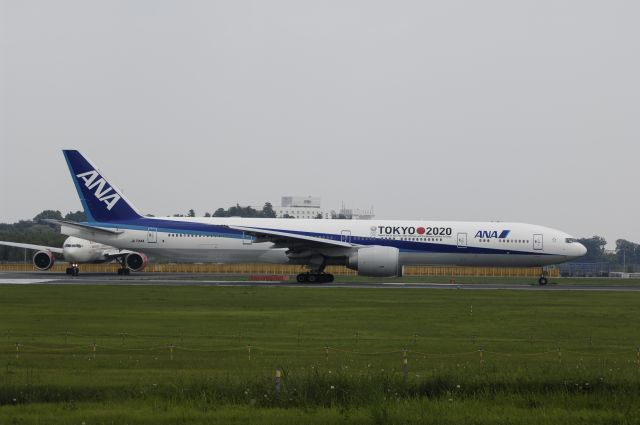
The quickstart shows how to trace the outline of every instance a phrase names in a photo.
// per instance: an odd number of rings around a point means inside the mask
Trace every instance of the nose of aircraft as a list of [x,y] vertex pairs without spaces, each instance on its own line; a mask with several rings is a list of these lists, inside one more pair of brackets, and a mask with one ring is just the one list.
[[587,248],[582,244],[578,242],[575,242],[574,245],[575,256],[577,257],[581,257],[587,254]]

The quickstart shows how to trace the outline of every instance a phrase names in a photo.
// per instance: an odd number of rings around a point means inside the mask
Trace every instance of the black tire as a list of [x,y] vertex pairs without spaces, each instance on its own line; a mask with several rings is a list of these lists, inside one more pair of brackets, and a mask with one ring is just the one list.
[[123,275],[123,268],[122,270],[121,268],[117,270],[117,274],[120,276]]
[[71,268],[66,268],[65,271],[66,275],[71,275],[72,273],[72,272]]
[[123,271],[124,275],[128,275],[126,276],[130,275],[131,270],[127,268],[128,269],[124,269]]
[[319,281],[320,276],[312,273],[308,275],[308,282],[313,283],[315,283]]
[[307,282],[307,277],[308,275],[304,273],[302,273],[297,275],[296,279],[298,283],[303,283]]
[[76,277],[79,275],[79,268],[76,268],[72,269],[72,275]]
[[328,283],[333,282],[334,278],[335,277],[331,274],[324,274],[324,273],[319,275],[319,282],[322,283]]
[[546,277],[540,277],[538,283],[542,286],[547,285],[548,281]]

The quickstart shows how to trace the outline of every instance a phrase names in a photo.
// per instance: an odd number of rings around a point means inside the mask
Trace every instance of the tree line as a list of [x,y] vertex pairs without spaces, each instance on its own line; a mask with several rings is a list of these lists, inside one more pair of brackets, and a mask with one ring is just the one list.
[[[271,203],[270,202],[266,202],[263,207],[259,210],[249,206],[244,207],[237,204],[228,208],[229,209],[220,208],[216,209],[213,214],[205,211],[204,217],[241,217],[264,218],[276,218],[276,214]],[[196,213],[194,209],[190,209],[186,215],[180,214],[174,214],[173,217],[196,217]]]
[[[237,204],[226,209],[222,208],[216,209],[213,213],[205,212],[204,217],[237,217],[260,218],[277,218],[277,215],[273,208],[272,204],[267,201],[261,209],[256,209],[250,206],[241,206]],[[196,217],[196,213],[194,209],[190,209],[187,214],[174,214],[173,217]],[[282,218],[295,218],[295,217],[285,213]],[[323,217],[320,212],[315,218],[322,219]],[[342,215],[336,218],[347,218]]]
[[[68,220],[81,222],[86,221],[86,217],[82,211],[70,212],[63,216],[60,211],[46,210],[36,215],[32,220],[21,220],[14,224],[0,223],[0,240],[14,242],[56,247],[62,247],[63,242],[68,236],[60,234],[56,225],[45,223],[41,220],[47,219]],[[0,261],[22,261],[25,257],[25,250],[20,248],[16,248],[4,246],[0,246]],[[32,253],[27,252],[27,261],[30,261]]]
[[612,251],[605,250],[607,242],[602,236],[593,236],[589,238],[581,238],[577,240],[587,248],[587,254],[576,261],[582,263],[593,263],[602,262],[607,263],[615,269],[627,272],[634,272],[640,270],[640,245],[636,243],[623,239],[616,240],[616,248]]

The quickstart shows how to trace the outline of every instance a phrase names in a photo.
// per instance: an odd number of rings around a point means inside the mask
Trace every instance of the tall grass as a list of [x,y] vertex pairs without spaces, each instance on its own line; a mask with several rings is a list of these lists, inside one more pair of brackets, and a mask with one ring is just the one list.
[[[0,287],[0,423],[77,423],[91,419],[97,423],[147,423],[206,422],[213,417],[230,422],[245,420],[258,423],[290,422],[329,423],[491,423],[506,418],[509,423],[562,423],[570,420],[597,423],[628,423],[640,406],[640,369],[636,354],[640,339],[638,294],[600,293],[546,293],[304,288],[40,287]],[[275,369],[282,370],[281,382],[276,386]]]

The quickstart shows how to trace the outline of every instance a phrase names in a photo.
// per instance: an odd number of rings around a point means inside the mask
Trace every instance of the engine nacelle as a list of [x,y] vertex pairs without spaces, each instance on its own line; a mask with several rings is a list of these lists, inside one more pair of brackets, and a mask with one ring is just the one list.
[[358,275],[376,277],[398,277],[402,275],[402,270],[399,261],[399,249],[394,247],[375,246],[361,248],[348,258],[347,267],[358,271]]
[[51,269],[55,263],[55,258],[52,252],[45,250],[39,251],[34,254],[33,259],[33,264],[36,269],[40,271],[45,271]]
[[131,253],[126,255],[125,259],[125,263],[126,267],[133,271],[139,271],[143,270],[146,266],[148,262],[147,256],[141,253]]

